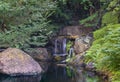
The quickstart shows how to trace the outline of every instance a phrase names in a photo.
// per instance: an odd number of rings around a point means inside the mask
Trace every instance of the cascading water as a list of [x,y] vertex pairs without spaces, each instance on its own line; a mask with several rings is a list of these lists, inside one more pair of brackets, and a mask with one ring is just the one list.
[[74,48],[72,46],[69,51],[69,53],[68,53],[70,58],[73,57],[74,53]]
[[57,56],[65,56],[66,54],[66,38],[61,38],[63,39],[57,39],[55,40],[54,53],[53,55],[55,56],[59,55]]
[[63,42],[63,54],[66,54],[66,39],[64,37]]
[[58,51],[57,46],[57,42],[58,40],[56,38],[55,43],[54,54],[55,56],[57,53],[57,49]]

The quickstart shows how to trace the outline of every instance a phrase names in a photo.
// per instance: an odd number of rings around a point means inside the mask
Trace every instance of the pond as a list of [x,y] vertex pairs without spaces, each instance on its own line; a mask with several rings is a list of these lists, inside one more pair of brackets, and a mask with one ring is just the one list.
[[103,82],[105,81],[100,81],[98,77],[93,75],[91,74],[93,73],[89,73],[80,69],[79,70],[74,68],[74,70],[72,67],[68,67],[53,65],[55,66],[51,65],[46,73],[43,74],[41,78],[41,75],[35,76],[22,76],[12,77],[4,75],[0,75],[0,82]]

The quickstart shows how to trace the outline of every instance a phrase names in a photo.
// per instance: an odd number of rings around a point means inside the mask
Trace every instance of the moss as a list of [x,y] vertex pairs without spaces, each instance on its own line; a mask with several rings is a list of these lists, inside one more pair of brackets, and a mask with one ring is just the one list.
[[118,22],[118,14],[114,14],[113,12],[107,12],[102,18],[102,26],[104,26],[110,24],[117,24]]

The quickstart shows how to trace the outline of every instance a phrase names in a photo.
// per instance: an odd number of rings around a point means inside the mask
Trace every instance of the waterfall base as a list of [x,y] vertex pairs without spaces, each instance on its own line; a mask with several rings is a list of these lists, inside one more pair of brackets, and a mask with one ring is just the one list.
[[68,54],[53,54],[53,56],[66,56]]

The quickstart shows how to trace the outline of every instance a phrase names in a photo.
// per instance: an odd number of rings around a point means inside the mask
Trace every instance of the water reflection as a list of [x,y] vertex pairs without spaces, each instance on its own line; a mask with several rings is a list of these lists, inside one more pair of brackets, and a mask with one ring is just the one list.
[[41,76],[23,76],[15,77],[11,77],[3,75],[0,75],[0,82],[40,82],[41,78]]
[[50,70],[50,67],[46,75],[44,75],[41,81],[42,82],[86,82],[85,79],[84,75],[83,74],[81,70],[79,73],[76,73],[68,67],[67,68],[63,67],[54,66],[53,68],[52,66]]
[[88,73],[87,72],[80,69],[74,69],[76,68],[72,69],[74,68],[71,69],[71,67],[65,67],[59,66],[53,65],[55,66],[51,65],[46,73],[42,75],[42,77],[41,79],[41,75],[37,76],[26,76],[12,77],[7,76],[3,75],[0,75],[0,82],[105,82],[103,81],[99,81],[99,79],[97,79],[93,76],[94,77],[88,77]]
[[92,75],[94,76],[89,76],[88,72],[83,70],[80,69],[82,68],[77,68],[77,69],[72,67],[68,67],[56,66],[51,66],[48,71],[44,76],[43,74],[43,77],[40,82],[103,82],[105,81],[101,81],[101,79],[96,76]]

